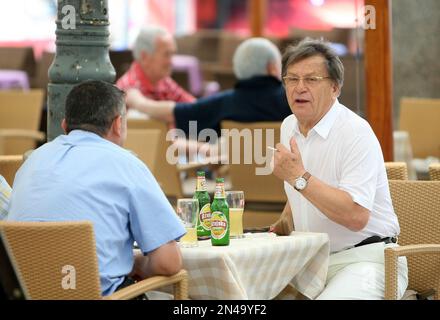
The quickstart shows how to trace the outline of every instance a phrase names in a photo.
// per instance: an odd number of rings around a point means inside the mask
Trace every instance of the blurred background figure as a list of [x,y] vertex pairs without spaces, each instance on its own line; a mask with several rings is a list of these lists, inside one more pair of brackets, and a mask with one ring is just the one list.
[[281,54],[277,47],[267,39],[261,38],[250,38],[240,44],[233,56],[233,62],[234,74],[238,80],[234,88],[208,97],[203,98],[191,103],[176,103],[172,101],[166,101],[158,102],[147,98],[138,90],[127,90],[127,103],[130,108],[136,109],[147,114],[151,117],[168,122],[174,122],[177,128],[181,129],[188,135],[190,121],[197,121],[197,132],[209,128],[215,129],[219,136],[221,120],[230,120],[244,122],[269,121],[281,121],[291,114],[285,94],[284,88],[280,80],[281,70]]
[[133,56],[135,60],[131,65],[130,69],[117,81],[117,86],[123,90],[134,89],[139,90],[142,95],[155,100],[169,100],[177,102],[190,102],[196,100],[193,96],[182,88],[174,81],[170,77],[172,70],[172,58],[176,51],[176,44],[173,36],[164,29],[156,26],[150,26],[142,29],[136,39],[133,48]]

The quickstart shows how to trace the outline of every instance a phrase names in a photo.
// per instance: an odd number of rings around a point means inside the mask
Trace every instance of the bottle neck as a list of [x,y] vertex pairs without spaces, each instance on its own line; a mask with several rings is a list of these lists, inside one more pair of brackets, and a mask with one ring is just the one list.
[[216,183],[215,192],[214,198],[217,199],[222,199],[226,198],[225,193],[224,183],[223,182],[221,183]]
[[196,191],[206,191],[206,181],[205,177],[201,176],[198,176],[197,179]]

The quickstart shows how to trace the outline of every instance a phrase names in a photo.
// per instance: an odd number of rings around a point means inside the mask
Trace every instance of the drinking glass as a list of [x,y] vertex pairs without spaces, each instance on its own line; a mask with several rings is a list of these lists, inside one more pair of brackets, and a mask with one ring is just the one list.
[[177,199],[177,214],[185,227],[187,233],[180,239],[180,243],[181,247],[194,247],[198,246],[197,235],[197,220],[199,209],[199,203],[197,199],[186,198],[184,199]]
[[243,231],[243,214],[245,201],[244,198],[244,191],[226,191],[226,198],[229,208],[230,230],[230,238],[244,238]]

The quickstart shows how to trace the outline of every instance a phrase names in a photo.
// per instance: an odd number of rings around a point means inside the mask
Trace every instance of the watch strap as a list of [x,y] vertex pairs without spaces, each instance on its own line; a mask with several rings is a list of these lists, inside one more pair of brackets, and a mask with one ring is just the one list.
[[302,177],[307,181],[310,179],[311,175],[310,173],[306,171],[303,175]]
[[[300,178],[303,178],[306,182],[307,183],[311,176],[311,174],[310,173],[306,171]],[[295,186],[294,185],[294,189],[298,191],[302,191],[304,189],[299,189]]]

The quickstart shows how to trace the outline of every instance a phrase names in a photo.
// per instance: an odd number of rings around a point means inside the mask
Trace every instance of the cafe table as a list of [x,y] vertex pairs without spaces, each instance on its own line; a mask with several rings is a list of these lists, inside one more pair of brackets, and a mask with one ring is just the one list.
[[245,238],[237,239],[230,239],[230,246],[212,246],[210,240],[199,241],[197,247],[189,248],[181,248],[183,259],[183,267],[188,271],[189,279],[189,299],[212,299],[241,300],[252,299],[261,300],[274,299],[286,286],[294,286],[299,293],[310,299],[317,297],[324,287],[326,279],[329,259],[329,242],[328,235],[324,233],[293,232],[290,236],[277,236],[273,233],[265,233],[245,234]]

